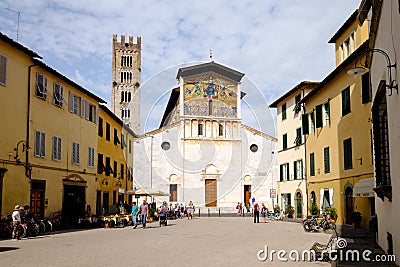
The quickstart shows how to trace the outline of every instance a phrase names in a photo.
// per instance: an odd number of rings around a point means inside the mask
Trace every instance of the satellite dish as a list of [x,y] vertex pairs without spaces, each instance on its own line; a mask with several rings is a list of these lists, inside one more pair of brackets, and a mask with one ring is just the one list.
[[354,68],[353,68],[347,71],[347,74],[352,75],[354,75],[356,77],[358,77],[356,76],[366,71],[366,69],[361,67],[356,67]]

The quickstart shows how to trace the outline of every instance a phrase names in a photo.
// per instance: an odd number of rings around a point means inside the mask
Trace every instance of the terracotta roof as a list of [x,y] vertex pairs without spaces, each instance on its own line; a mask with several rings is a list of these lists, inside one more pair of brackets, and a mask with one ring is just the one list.
[[277,105],[291,95],[299,90],[305,86],[309,85],[313,85],[315,86],[314,88],[319,85],[319,82],[303,81],[302,82],[298,84],[293,88],[280,97],[271,104],[268,106],[272,108],[277,108]]
[[212,62],[205,63],[187,67],[181,68],[178,71],[176,79],[178,79],[181,77],[185,77],[199,74],[212,71],[213,72],[217,73],[223,76],[231,79],[237,82],[240,82],[242,78],[245,74],[232,69],[212,61]]
[[5,35],[0,32],[0,40],[1,40],[7,43],[21,51],[30,56],[34,58],[38,58],[42,59],[42,57],[35,52],[31,50],[17,42]]

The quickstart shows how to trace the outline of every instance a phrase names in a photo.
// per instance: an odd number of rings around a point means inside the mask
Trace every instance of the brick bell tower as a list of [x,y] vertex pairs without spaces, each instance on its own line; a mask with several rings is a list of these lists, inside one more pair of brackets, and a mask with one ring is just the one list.
[[124,35],[121,36],[120,42],[118,42],[116,33],[113,35],[112,54],[112,97],[111,110],[138,135],[140,134],[140,91],[139,91],[141,76],[141,37],[137,37],[135,41],[133,37],[129,35],[129,41],[127,42]]

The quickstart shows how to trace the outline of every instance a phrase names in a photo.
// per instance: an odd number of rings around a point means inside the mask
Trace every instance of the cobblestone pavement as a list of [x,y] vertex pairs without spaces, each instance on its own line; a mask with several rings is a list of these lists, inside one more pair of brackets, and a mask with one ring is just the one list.
[[267,223],[254,224],[251,217],[239,218],[203,218],[188,219],[168,220],[168,226],[160,227],[158,223],[150,223],[146,229],[128,227],[108,229],[97,229],[59,233],[30,238],[19,241],[6,240],[0,241],[0,266],[161,266],[305,266],[330,266],[330,263],[314,262],[280,262],[275,254],[272,263],[269,257],[265,262],[257,259],[257,252],[268,246],[268,251],[284,249],[289,252],[294,249],[301,251],[310,248],[314,242],[327,243],[330,235],[322,233],[304,233],[301,224],[296,223],[271,221]]

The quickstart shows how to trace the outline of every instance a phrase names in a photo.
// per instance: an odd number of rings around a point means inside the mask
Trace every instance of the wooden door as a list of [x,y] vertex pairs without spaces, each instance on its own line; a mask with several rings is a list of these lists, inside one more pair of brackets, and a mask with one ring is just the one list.
[[354,210],[353,201],[353,191],[351,187],[347,187],[345,191],[345,205],[346,219],[345,223],[347,224],[351,224],[351,214],[352,214]]
[[244,201],[245,205],[246,205],[250,204],[251,196],[251,185],[244,185]]
[[206,179],[205,182],[205,197],[206,207],[216,207],[217,205],[217,180],[211,179]]
[[30,211],[35,214],[40,215],[38,216],[42,217],[43,203],[43,201],[44,191],[34,190],[31,191],[31,196]]

